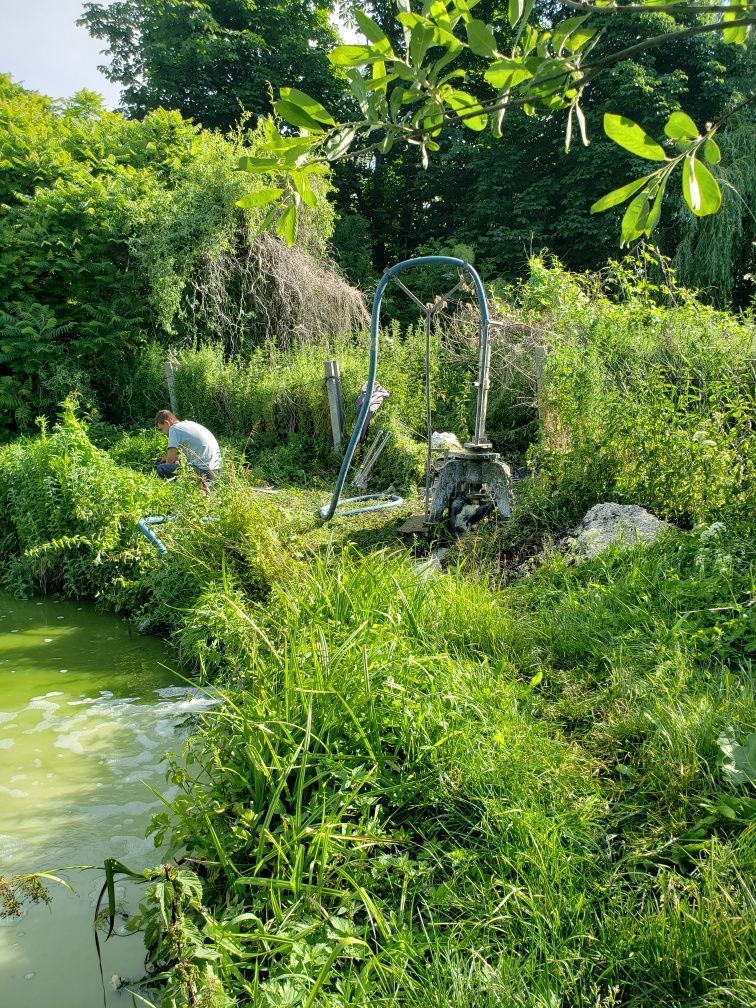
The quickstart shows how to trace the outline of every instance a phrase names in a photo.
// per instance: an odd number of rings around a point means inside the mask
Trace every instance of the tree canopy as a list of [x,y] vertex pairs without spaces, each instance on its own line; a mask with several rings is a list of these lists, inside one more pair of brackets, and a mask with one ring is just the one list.
[[[329,19],[330,1],[300,8],[286,0],[122,0],[116,4],[86,4],[82,23],[108,44],[108,76],[123,85],[123,109],[136,116],[158,106],[175,108],[207,125],[228,128],[246,110],[256,116],[273,112],[273,123],[266,126],[267,150],[243,166],[262,175],[275,228],[288,243],[294,240],[299,209],[314,200],[308,181],[325,163],[335,168],[337,225],[333,250],[348,275],[369,285],[370,271],[417,252],[468,245],[485,275],[511,279],[521,271],[531,249],[547,246],[574,269],[599,267],[618,248],[653,236],[665,255],[677,257],[682,277],[708,289],[714,301],[747,300],[755,231],[749,208],[756,196],[753,104],[754,48],[749,38],[756,10],[753,0],[619,3],[541,0],[378,0],[340,5],[343,13],[362,34],[365,43],[340,45]],[[731,148],[723,122],[739,140]],[[704,223],[724,203],[715,225]],[[694,255],[696,246],[717,254]],[[714,228],[722,240],[710,245]]]
[[110,62],[101,68],[106,77],[123,88],[121,101],[124,112],[137,118],[159,107],[175,109],[210,128],[228,128],[237,122],[243,110],[257,115],[270,112],[272,88],[294,83],[308,88],[320,101],[335,103],[343,89],[333,78],[325,52],[337,43],[338,35],[330,23],[331,0],[119,0],[108,4],[85,3],[80,23],[95,37],[105,41]]
[[[489,128],[494,138],[504,137],[506,115],[515,107],[532,117],[548,119],[560,113],[565,117],[565,147],[568,151],[576,134],[587,146],[589,139],[583,99],[588,86],[606,71],[647,52],[716,32],[724,43],[745,46],[756,17],[756,7],[744,0],[724,6],[705,3],[673,4],[594,4],[568,0],[564,6],[579,13],[564,20],[543,17],[531,0],[510,0],[507,21],[498,35],[491,26],[471,14],[478,0],[425,0],[421,13],[411,10],[409,0],[398,0],[397,19],[402,26],[402,44],[396,47],[376,21],[357,9],[354,16],[367,41],[362,45],[338,45],[330,55],[331,63],[345,70],[351,90],[359,105],[359,117],[341,125],[319,101],[293,87],[283,88],[273,110],[285,126],[270,137],[268,156],[246,165],[248,170],[268,172],[273,168],[293,179],[287,206],[282,212],[280,233],[290,239],[293,232],[286,215],[305,197],[307,173],[323,160],[330,162],[357,155],[389,153],[399,141],[416,147],[426,168],[447,126],[462,124],[476,134]],[[656,164],[654,169],[593,202],[592,213],[627,203],[622,222],[623,245],[651,234],[659,219],[667,183],[678,168],[682,181],[682,195],[692,214],[702,217],[716,212],[721,204],[721,190],[711,170],[722,158],[714,137],[721,123],[697,123],[679,108],[667,115],[661,143],[622,111],[604,113],[604,133],[630,154]],[[612,32],[614,18],[642,20],[653,14],[671,19],[672,27],[654,34],[641,32],[627,45]],[[480,75],[490,90],[483,98],[471,86]],[[463,65],[471,54],[480,60],[476,68]],[[290,136],[291,127],[300,131],[297,139]]]

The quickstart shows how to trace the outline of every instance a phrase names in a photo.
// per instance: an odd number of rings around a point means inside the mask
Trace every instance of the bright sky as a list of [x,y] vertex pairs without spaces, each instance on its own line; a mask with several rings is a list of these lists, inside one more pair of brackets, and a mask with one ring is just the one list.
[[103,94],[107,108],[114,108],[118,103],[120,91],[97,71],[97,65],[107,61],[99,54],[104,43],[89,36],[85,29],[76,26],[75,22],[82,12],[84,0],[0,0],[0,72],[10,73],[16,82],[31,90],[39,91],[54,98],[69,97],[83,87]]
[[[0,72],[10,73],[16,82],[54,98],[69,97],[84,87],[104,95],[106,107],[115,108],[119,101],[119,88],[104,78],[96,67],[108,61],[100,54],[105,42],[91,38],[84,28],[77,27],[75,23],[82,11],[84,0],[0,0]],[[353,32],[343,30],[342,35],[348,41],[353,41]]]

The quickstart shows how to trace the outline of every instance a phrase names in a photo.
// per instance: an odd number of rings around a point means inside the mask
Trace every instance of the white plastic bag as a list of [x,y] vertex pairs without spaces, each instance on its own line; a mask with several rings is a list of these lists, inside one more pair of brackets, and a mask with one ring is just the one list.
[[435,450],[451,450],[453,451],[462,450],[462,446],[459,440],[455,434],[450,432],[433,432],[431,436],[431,448]]

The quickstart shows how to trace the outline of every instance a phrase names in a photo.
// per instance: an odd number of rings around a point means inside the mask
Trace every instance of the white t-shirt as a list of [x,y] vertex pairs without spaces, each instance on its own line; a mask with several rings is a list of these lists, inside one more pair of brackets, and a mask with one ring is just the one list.
[[188,463],[196,469],[212,471],[220,469],[222,463],[220,449],[217,441],[213,434],[205,427],[195,422],[187,420],[181,420],[171,425],[168,434],[168,448],[181,449]]

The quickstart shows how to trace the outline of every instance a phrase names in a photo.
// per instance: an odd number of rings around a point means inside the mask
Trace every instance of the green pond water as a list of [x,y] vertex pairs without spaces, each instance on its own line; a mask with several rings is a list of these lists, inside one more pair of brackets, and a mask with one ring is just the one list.
[[[147,785],[170,797],[162,756],[182,745],[177,727],[188,713],[207,706],[208,700],[181,682],[166,668],[171,658],[158,640],[129,633],[128,624],[74,604],[53,602],[20,602],[0,593],[0,874],[7,876],[35,870],[50,870],[75,865],[102,865],[106,857],[114,857],[137,870],[160,862],[160,855],[144,832],[159,802]],[[100,871],[62,873],[76,892],[51,884],[52,905],[28,904],[21,919],[0,919],[0,1004],[5,1008],[101,1008],[104,1000],[93,933],[94,906],[104,877]],[[132,996],[111,986],[112,977],[141,977],[145,955],[139,935],[111,938],[102,949],[107,1008],[132,1005]],[[121,885],[118,894],[126,909],[135,907],[139,888]]]

